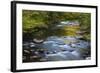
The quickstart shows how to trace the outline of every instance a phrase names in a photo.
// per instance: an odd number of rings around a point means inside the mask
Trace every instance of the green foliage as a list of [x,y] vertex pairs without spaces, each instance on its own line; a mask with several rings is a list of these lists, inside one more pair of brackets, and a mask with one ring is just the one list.
[[[55,35],[62,36],[69,35],[73,36],[71,35],[76,35],[75,31],[79,30],[83,31],[87,31],[85,32],[87,33],[83,34],[85,36],[83,37],[87,39],[87,36],[89,40],[90,36],[91,22],[91,15],[90,13],[86,13],[72,12],[59,12],[45,11],[41,11],[27,10],[23,10],[22,15],[23,32],[23,34],[26,38],[27,36],[27,40],[29,37],[34,38],[45,38],[49,36]],[[61,28],[56,28],[57,25],[62,21],[72,21],[75,20],[79,21],[80,25],[80,30],[78,27],[77,29],[72,27],[71,29],[71,27]]]

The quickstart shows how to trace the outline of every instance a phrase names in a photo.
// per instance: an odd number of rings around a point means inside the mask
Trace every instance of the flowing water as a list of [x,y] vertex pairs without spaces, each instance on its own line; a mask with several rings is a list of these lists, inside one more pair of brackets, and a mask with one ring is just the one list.
[[[79,38],[67,36],[60,37],[54,36],[50,36],[52,37],[48,37],[44,42],[40,44],[36,44],[32,42],[30,43],[26,43],[26,47],[24,43],[24,48],[28,48],[31,52],[32,53],[30,57],[34,59],[31,60],[29,60],[34,62],[37,61],[35,62],[40,61],[56,61],[71,60],[85,60],[89,57],[90,60],[90,42],[78,39]],[[32,56],[34,57],[31,57]]]

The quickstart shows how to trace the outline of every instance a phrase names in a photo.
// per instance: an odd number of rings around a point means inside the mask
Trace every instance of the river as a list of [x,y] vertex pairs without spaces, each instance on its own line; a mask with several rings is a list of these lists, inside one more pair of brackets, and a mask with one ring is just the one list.
[[[69,36],[65,36],[59,37],[55,36],[51,36],[47,38],[43,43],[37,44],[36,44],[32,42],[25,42],[23,45],[24,49],[23,47],[24,51],[23,49],[24,54],[26,53],[26,55],[24,55],[23,56],[23,61],[26,62],[38,62],[53,61],[57,61],[72,60],[86,60],[91,58],[91,54],[90,50],[91,52],[90,43],[89,41],[81,40],[80,40],[79,36],[75,37]],[[26,56],[28,54],[30,55]],[[27,60],[28,59],[30,60]]]

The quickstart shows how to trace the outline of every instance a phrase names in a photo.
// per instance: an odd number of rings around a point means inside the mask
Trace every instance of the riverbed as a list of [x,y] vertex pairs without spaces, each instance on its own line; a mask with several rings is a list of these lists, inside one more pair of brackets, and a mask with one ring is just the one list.
[[89,41],[82,40],[81,41],[80,36],[74,36],[76,37],[68,36],[60,36],[62,37],[55,36],[51,36],[49,37],[42,43],[38,44],[31,42],[24,42],[23,45],[23,62],[38,62],[53,61],[57,61],[72,60],[87,60],[91,59],[91,50],[90,46],[91,46]]

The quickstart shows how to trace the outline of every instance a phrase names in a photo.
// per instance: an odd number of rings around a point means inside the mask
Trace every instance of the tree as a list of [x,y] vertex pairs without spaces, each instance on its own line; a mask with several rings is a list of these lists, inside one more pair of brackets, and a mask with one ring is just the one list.
[[63,36],[66,32],[65,28],[61,28],[55,27],[60,24],[61,21],[71,21],[75,20],[79,21],[80,25],[80,27],[81,31],[85,31],[83,30],[87,31],[87,35],[91,35],[90,34],[91,25],[90,27],[91,23],[91,15],[90,13],[86,13],[72,12],[61,12],[45,11],[41,11],[27,10],[23,10],[23,19],[22,17],[23,21],[23,33],[24,37],[27,37],[27,39],[37,38],[40,39],[45,39],[50,36],[54,35]]

